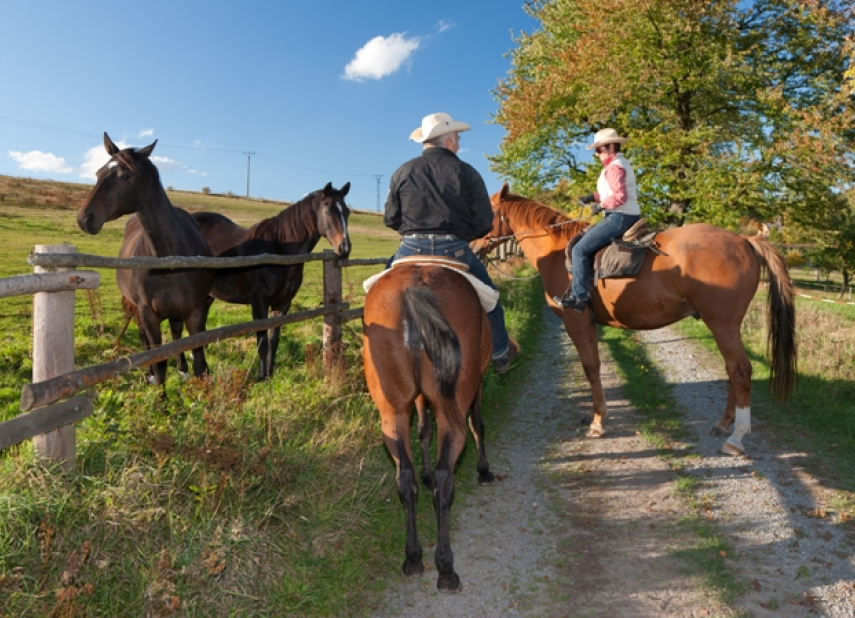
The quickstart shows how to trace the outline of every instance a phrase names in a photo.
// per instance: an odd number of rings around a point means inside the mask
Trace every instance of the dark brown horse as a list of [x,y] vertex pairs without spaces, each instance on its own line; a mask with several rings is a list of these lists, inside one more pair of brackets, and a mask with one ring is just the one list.
[[[313,192],[273,217],[263,220],[249,228],[242,227],[221,214],[204,212],[193,214],[216,257],[250,256],[261,254],[292,255],[310,253],[322,236],[326,237],[339,257],[346,258],[351,248],[347,225],[350,211],[344,199],[350,188],[349,182],[337,190],[329,183],[322,189]],[[274,316],[286,314],[302,282],[303,264],[284,266],[273,264],[243,268],[217,269],[212,294],[214,298],[231,303],[251,305],[253,320],[268,318],[269,310]],[[272,376],[281,327],[277,327],[270,330],[257,332],[257,343],[260,362],[258,378],[264,381]]]
[[[481,381],[490,363],[492,345],[489,324],[476,293],[463,276],[441,266],[408,264],[394,267],[371,287],[365,298],[363,325],[363,347],[364,369],[369,391],[379,410],[384,441],[397,466],[397,490],[406,511],[407,538],[403,571],[407,576],[423,573],[422,550],[416,527],[416,503],[418,486],[410,437],[410,421],[415,404],[418,414],[418,428],[422,454],[421,480],[433,495],[438,537],[435,553],[435,562],[438,572],[437,588],[451,592],[460,588],[460,580],[454,569],[450,538],[450,509],[454,488],[454,467],[466,441],[467,414],[478,453],[477,468],[480,482],[485,484],[494,481],[484,450],[484,427],[481,415]],[[437,461],[435,470],[431,469],[429,450],[432,437],[432,423],[428,414],[428,407],[434,412],[437,430]]]
[[[157,169],[149,158],[157,141],[142,149],[119,149],[105,132],[104,145],[111,158],[97,173],[96,185],[78,212],[77,219],[80,229],[90,234],[98,234],[105,223],[125,215],[131,215],[126,224],[119,257],[211,256],[210,249],[194,219],[183,209],[173,207],[162,186]],[[118,269],[116,273],[118,286],[123,298],[135,307],[140,325],[140,336],[146,350],[162,343],[160,324],[165,320],[183,323],[191,335],[205,331],[209,303],[208,298],[214,279],[213,271],[204,269],[138,270]],[[194,375],[201,376],[208,370],[202,347],[193,350]],[[162,384],[165,378],[167,361],[162,361],[152,368],[150,376],[155,384]]]
[[695,224],[663,231],[655,238],[664,256],[649,252],[637,277],[599,279],[592,294],[593,316],[588,308],[582,315],[557,307],[552,298],[567,289],[569,276],[565,267],[564,252],[567,242],[588,224],[570,219],[545,205],[511,193],[506,183],[491,199],[495,215],[493,228],[487,246],[514,236],[528,260],[540,273],[548,305],[563,320],[566,331],[577,349],[593,394],[593,418],[588,436],[597,437],[604,435],[607,406],[601,383],[597,333],[597,324],[636,330],[656,329],[690,316],[701,319],[709,328],[723,357],[729,380],[729,393],[723,417],[713,428],[712,435],[727,435],[732,422],[735,428],[721,450],[731,454],[744,453],[742,439],[750,430],[750,394],[752,369],[740,337],[741,324],[758,286],[762,265],[767,268],[769,275],[768,304],[768,351],[771,357],[770,389],[781,400],[787,397],[794,383],[796,358],[794,291],[785,263],[779,253],[763,238],[743,236],[705,224]]

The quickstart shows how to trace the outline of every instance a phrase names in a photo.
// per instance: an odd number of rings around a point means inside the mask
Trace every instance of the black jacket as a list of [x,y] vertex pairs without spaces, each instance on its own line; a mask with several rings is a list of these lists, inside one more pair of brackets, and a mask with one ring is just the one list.
[[389,193],[385,203],[384,224],[403,235],[418,233],[453,234],[462,240],[468,241],[484,236],[492,229],[493,213],[484,181],[478,172],[469,164],[461,160],[450,150],[440,147],[432,147],[424,150],[421,155],[401,165],[392,175]]

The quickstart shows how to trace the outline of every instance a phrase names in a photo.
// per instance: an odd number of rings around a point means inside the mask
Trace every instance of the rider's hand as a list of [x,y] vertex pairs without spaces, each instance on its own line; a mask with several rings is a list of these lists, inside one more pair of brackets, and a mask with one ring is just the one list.
[[586,205],[594,203],[596,201],[594,192],[579,198],[579,203],[583,205]]
[[593,216],[599,213],[603,210],[603,208],[600,203],[595,203],[591,205],[591,216]]

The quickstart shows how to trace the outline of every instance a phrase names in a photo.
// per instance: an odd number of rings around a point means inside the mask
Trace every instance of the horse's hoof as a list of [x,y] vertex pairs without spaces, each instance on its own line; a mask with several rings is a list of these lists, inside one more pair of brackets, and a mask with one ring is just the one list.
[[485,486],[493,484],[495,480],[495,475],[488,470],[484,473],[479,472],[478,481],[480,485]]
[[604,429],[592,427],[586,432],[586,437],[591,438],[599,438],[603,437],[606,433]]
[[459,577],[456,573],[453,572],[449,575],[440,575],[437,581],[437,588],[440,592],[451,593],[458,593],[462,591],[462,586]]
[[715,437],[726,437],[730,435],[729,430],[723,428],[718,425],[714,425],[711,429],[709,435]]
[[735,456],[739,456],[744,455],[744,450],[738,447],[730,442],[725,442],[720,451],[725,454]]
[[424,566],[421,561],[417,562],[410,562],[409,560],[405,560],[402,569],[404,575],[409,576],[421,575],[424,571]]

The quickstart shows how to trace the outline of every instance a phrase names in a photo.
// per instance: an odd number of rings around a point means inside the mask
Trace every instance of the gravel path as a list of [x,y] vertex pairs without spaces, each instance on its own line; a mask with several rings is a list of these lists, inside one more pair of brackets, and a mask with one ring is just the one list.
[[636,433],[640,417],[623,398],[614,369],[603,348],[603,382],[610,405],[609,434],[602,440],[586,439],[578,417],[590,404],[590,392],[577,367],[577,356],[559,321],[546,308],[546,326],[536,349],[525,351],[514,371],[525,373],[526,391],[514,404],[519,412],[499,436],[490,434],[489,411],[485,411],[488,456],[498,481],[489,487],[478,488],[453,505],[452,548],[464,591],[452,595],[436,592],[431,539],[424,539],[426,574],[417,578],[397,577],[371,616],[470,617],[565,616],[617,618],[740,615],[789,617],[814,615],[835,618],[855,618],[855,565],[852,539],[847,539],[828,512],[826,492],[798,466],[801,454],[780,452],[768,446],[766,428],[754,421],[754,433],[744,441],[752,459],[719,455],[722,438],[708,438],[708,430],[721,415],[727,390],[713,360],[668,329],[642,333],[661,369],[675,386],[673,395],[686,412],[685,421],[698,440],[692,446],[701,456],[690,460],[686,472],[698,477],[710,506],[708,517],[737,554],[727,564],[750,588],[735,608],[719,608],[703,591],[674,552],[694,541],[679,519],[690,511],[684,500],[673,497],[673,470]]

